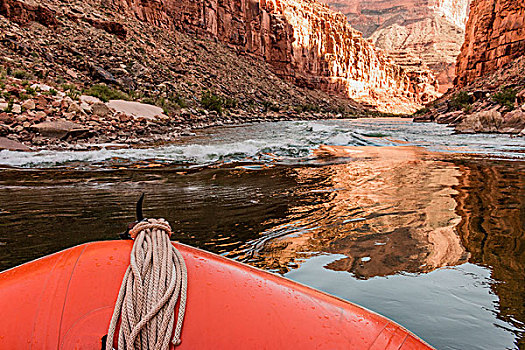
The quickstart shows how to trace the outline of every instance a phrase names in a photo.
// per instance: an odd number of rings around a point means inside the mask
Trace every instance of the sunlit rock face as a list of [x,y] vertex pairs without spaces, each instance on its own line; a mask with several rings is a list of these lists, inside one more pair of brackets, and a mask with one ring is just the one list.
[[325,267],[332,270],[346,271],[361,279],[392,275],[403,272],[428,272],[443,266],[452,266],[466,262],[469,257],[455,229],[461,218],[455,213],[456,203],[453,197],[456,193],[450,186],[457,183],[458,169],[453,163],[437,162],[424,150],[413,147],[350,147],[322,146],[315,154],[330,161],[341,157],[352,158],[351,162],[318,168],[296,168],[298,181],[309,183],[310,179],[325,178],[319,186],[325,190],[325,198],[291,209],[289,215],[290,221],[265,233],[264,239],[254,245],[254,252],[250,263],[282,272],[301,264],[301,260],[309,258],[312,252],[335,254],[344,256]]
[[254,55],[265,59],[279,76],[298,85],[346,96],[373,106],[384,112],[409,113],[435,98],[437,82],[430,72],[420,72],[416,75],[407,73],[392,61],[391,57],[378,50],[357,31],[350,26],[344,16],[313,0],[218,0],[150,1],[134,1],[108,0],[120,13],[134,16],[162,27],[171,27],[203,37],[214,38],[223,42],[235,49],[241,54]]
[[396,62],[408,70],[415,72],[423,71],[428,67],[437,75],[440,87],[439,91],[444,92],[451,87],[455,76],[455,63],[464,39],[464,30],[471,0],[322,0],[327,4],[345,14],[353,27],[363,32],[364,36],[370,38],[376,46],[384,49],[393,55]]
[[525,0],[473,0],[470,15],[466,27],[465,41],[458,58],[456,70],[458,87],[464,86],[473,82],[478,78],[495,71],[519,57],[525,55]]

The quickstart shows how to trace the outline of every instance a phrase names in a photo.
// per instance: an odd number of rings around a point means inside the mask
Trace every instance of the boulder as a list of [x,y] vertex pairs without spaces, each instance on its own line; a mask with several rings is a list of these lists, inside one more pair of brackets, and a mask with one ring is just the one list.
[[31,129],[39,133],[43,136],[61,139],[73,134],[76,135],[89,131],[84,127],[76,123],[68,121],[59,120],[57,121],[47,121],[31,126]]
[[506,114],[503,118],[504,121],[501,130],[502,133],[518,134],[522,133],[525,129],[525,112],[520,109],[516,109]]
[[23,109],[27,110],[31,110],[35,109],[36,105],[34,101],[30,99],[25,101],[24,101],[21,106]]
[[466,118],[459,124],[457,125],[455,130],[460,133],[474,133],[478,132],[485,133],[501,133],[520,134],[525,128],[525,113],[519,109],[510,112],[503,116],[500,112],[495,109],[474,113]]
[[152,120],[160,118],[167,118],[163,111],[163,109],[157,106],[132,101],[116,100],[110,100],[107,104],[108,107],[120,113],[121,113],[133,116],[137,118],[143,118]]
[[104,117],[112,113],[109,107],[105,104],[101,102],[97,102],[91,105],[92,113],[95,115],[102,117]]
[[0,137],[0,150],[22,151],[29,151],[30,149],[29,147],[17,141],[12,140],[4,137]]
[[464,112],[462,111],[453,111],[436,117],[435,121],[440,124],[457,124],[464,116]]
[[98,98],[93,96],[85,95],[81,95],[79,98],[80,102],[86,103],[90,105],[96,103],[102,103],[102,101]]

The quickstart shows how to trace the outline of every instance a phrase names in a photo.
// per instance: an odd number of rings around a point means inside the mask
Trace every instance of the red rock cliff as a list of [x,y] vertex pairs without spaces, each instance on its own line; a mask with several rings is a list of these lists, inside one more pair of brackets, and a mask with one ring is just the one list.
[[525,0],[474,0],[471,5],[470,14],[466,28],[465,42],[458,57],[456,69],[456,85],[461,87],[473,82],[479,77],[495,71],[513,60],[525,54]]
[[431,74],[409,75],[388,57],[362,37],[361,33],[351,28],[344,15],[332,11],[326,6],[312,0],[188,0],[181,1],[120,0],[107,0],[117,7],[119,13],[131,14],[142,20],[164,27],[171,27],[204,36],[216,38],[243,53],[258,56],[266,60],[280,76],[301,86],[306,86],[344,95],[372,105],[377,105],[380,110],[391,112],[411,112],[422,102],[427,102],[433,98],[436,88],[436,81]]
[[369,38],[378,47],[383,49],[393,56],[395,62],[410,71],[424,71],[430,68],[438,78],[440,91],[444,92],[453,85],[456,60],[464,39],[464,29],[468,14],[469,5],[471,0],[321,0],[334,9],[340,11],[347,16],[348,20],[352,27],[363,32],[364,37]]

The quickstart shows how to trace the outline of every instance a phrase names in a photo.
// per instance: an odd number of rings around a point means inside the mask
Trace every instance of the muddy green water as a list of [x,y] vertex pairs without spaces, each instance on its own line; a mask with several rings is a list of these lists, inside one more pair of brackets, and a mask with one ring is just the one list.
[[[376,119],[375,120],[271,123],[209,130],[173,145],[144,150],[117,150],[106,148],[85,152],[46,152],[30,153],[0,152],[0,206],[0,270],[85,242],[115,238],[133,218],[134,204],[141,192],[146,193],[145,214],[149,217],[164,217],[172,223],[176,240],[227,256],[282,275],[369,308],[400,323],[439,349],[523,349],[525,343],[525,141],[504,136],[484,135],[454,135],[446,127],[430,124],[413,124],[406,120]],[[321,152],[315,151],[321,145],[338,146]]]

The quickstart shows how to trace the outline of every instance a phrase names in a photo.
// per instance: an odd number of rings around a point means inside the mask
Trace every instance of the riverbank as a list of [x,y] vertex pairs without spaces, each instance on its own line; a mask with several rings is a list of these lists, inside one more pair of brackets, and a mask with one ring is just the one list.
[[451,126],[459,133],[501,133],[525,136],[525,56],[508,63],[505,67],[474,82],[464,87],[451,89],[444,95],[417,112],[414,116],[414,122],[434,122]]
[[[99,144],[109,144],[113,147],[139,147],[165,143],[181,137],[193,135],[195,130],[217,126],[269,121],[330,119],[355,117],[367,115],[362,109],[333,111],[311,104],[292,107],[288,106],[283,110],[277,103],[248,106],[238,106],[235,100],[226,98],[209,91],[203,92],[199,100],[191,104],[178,97],[177,108],[160,107],[167,101],[134,98],[105,84],[96,84],[87,89],[72,84],[58,85],[44,84],[35,79],[25,80],[22,72],[11,72],[15,77],[6,75],[5,71],[1,77],[0,118],[0,149],[18,150],[22,151],[47,149],[52,150],[63,150],[67,149],[82,150],[90,149]],[[165,85],[159,87],[159,95],[169,95],[169,88]],[[381,115],[376,112],[367,112],[371,115]]]

